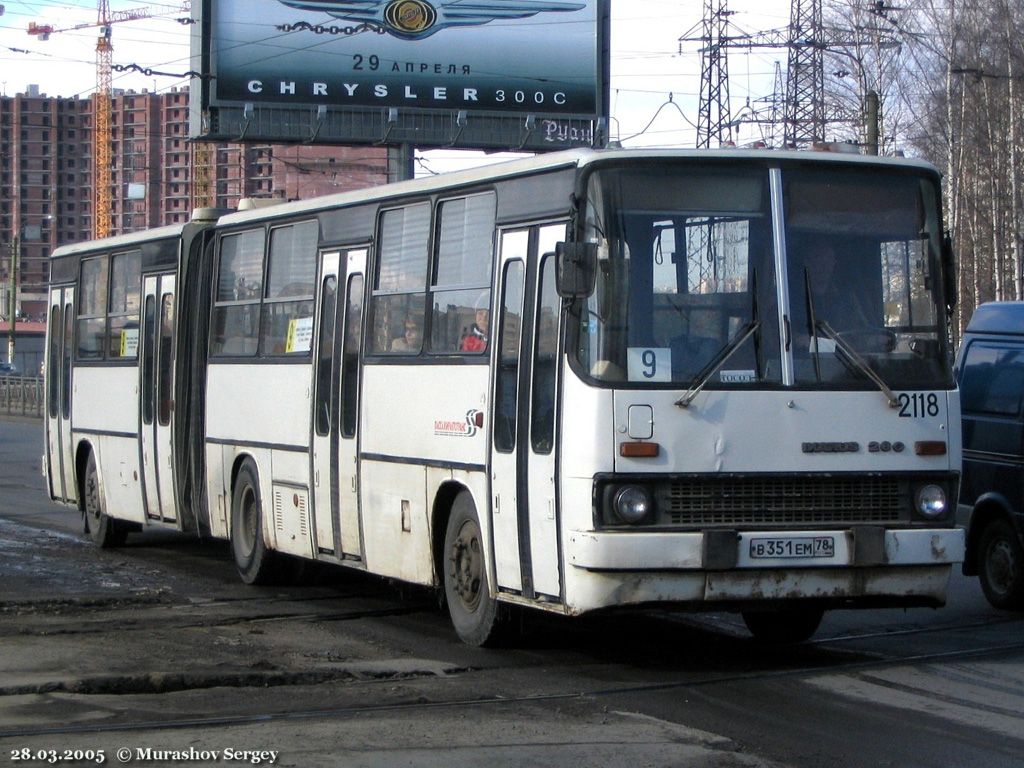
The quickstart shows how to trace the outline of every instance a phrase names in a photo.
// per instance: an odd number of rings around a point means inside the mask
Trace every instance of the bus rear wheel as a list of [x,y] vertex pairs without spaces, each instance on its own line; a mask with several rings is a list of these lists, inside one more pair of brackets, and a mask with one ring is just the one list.
[[1024,609],[1024,552],[1013,528],[1006,520],[996,520],[985,527],[980,539],[978,552],[979,576],[984,594],[991,605],[999,609],[1014,610]]
[[114,548],[124,544],[127,536],[127,528],[125,524],[113,519],[105,513],[98,480],[98,472],[94,453],[89,452],[84,481],[83,515],[86,532],[99,548]]
[[455,499],[447,525],[443,561],[445,597],[452,622],[458,635],[466,644],[474,646],[494,645],[504,638],[509,622],[504,611],[491,592],[487,577],[486,549],[474,504],[469,493],[463,491]]
[[746,611],[742,612],[742,617],[748,629],[757,641],[766,644],[778,645],[799,643],[808,639],[817,631],[824,614],[824,609],[811,607],[796,607]]
[[274,567],[273,560],[273,552],[267,548],[263,534],[263,510],[257,472],[254,466],[248,460],[240,469],[237,476],[233,494],[231,540],[233,557],[239,574],[244,583],[252,585],[268,584],[272,579]]

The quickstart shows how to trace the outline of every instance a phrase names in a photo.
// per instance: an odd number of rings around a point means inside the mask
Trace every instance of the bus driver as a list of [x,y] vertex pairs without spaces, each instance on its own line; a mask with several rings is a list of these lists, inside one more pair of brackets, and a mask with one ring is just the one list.
[[833,244],[826,240],[818,240],[812,244],[804,256],[804,262],[807,272],[816,321],[824,321],[840,332],[869,327],[869,315],[863,306],[862,299],[854,285],[846,284],[839,274],[839,257]]

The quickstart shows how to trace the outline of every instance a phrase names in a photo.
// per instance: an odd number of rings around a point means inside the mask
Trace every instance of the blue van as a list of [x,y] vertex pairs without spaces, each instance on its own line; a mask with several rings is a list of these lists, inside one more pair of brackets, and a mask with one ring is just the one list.
[[960,389],[963,431],[963,469],[957,521],[966,528],[966,553],[963,570],[966,575],[978,575],[987,600],[996,608],[1024,610],[1024,414],[1021,409],[1024,398],[1024,302],[993,302],[979,306],[972,317],[960,347],[956,363],[956,376]]

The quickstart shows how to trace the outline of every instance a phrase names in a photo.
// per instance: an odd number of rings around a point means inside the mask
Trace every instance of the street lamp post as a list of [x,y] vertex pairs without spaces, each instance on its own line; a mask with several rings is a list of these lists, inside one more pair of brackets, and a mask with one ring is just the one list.
[[9,334],[8,345],[8,361],[13,365],[15,361],[16,335],[16,323],[18,280],[18,263],[20,247],[19,233],[15,232],[10,243],[10,254],[11,260],[10,265],[8,299]]

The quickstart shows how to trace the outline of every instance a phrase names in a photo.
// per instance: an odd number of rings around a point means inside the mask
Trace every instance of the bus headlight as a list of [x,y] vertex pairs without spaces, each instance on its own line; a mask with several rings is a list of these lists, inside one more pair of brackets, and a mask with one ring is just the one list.
[[945,490],[941,486],[934,484],[930,484],[922,487],[918,490],[916,497],[916,504],[917,512],[925,518],[934,519],[943,515],[947,509],[947,499]]
[[634,486],[624,486],[614,495],[613,508],[615,515],[623,522],[633,525],[641,523],[648,519],[653,509],[653,503],[649,492],[644,487],[632,485]]

